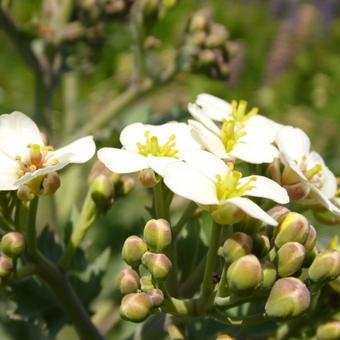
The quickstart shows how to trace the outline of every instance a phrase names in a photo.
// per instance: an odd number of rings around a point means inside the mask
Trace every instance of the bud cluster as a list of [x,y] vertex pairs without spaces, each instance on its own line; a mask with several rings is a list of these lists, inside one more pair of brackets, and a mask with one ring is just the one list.
[[118,276],[118,285],[121,292],[124,296],[121,302],[120,311],[122,318],[135,322],[141,322],[151,313],[152,309],[161,306],[164,300],[164,296],[162,291],[159,287],[160,282],[165,281],[172,267],[170,259],[163,253],[170,244],[172,240],[172,232],[169,223],[163,219],[152,219],[145,224],[143,238],[136,236],[130,236],[125,241],[122,250],[122,258],[130,267],[123,269]]

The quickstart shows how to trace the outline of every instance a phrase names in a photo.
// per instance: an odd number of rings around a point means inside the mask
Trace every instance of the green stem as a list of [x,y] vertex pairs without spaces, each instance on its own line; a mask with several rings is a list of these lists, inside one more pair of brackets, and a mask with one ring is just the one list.
[[187,206],[181,217],[177,223],[172,229],[173,238],[175,239],[180,233],[185,225],[186,225],[196,210],[197,206],[196,203],[192,202],[190,202]]
[[189,317],[194,316],[196,312],[195,309],[195,301],[192,299],[179,299],[172,297],[167,297],[164,301],[163,305],[160,308],[161,312],[170,314],[181,317]]

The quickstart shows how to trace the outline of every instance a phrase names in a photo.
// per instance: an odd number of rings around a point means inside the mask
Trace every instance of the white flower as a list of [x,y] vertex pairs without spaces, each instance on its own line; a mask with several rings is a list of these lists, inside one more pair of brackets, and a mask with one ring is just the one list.
[[216,210],[222,207],[229,206],[237,207],[246,214],[271,225],[277,225],[277,222],[252,201],[244,196],[250,196],[266,198],[273,200],[281,204],[287,204],[289,200],[286,190],[275,182],[263,176],[250,176],[242,178],[242,174],[238,171],[234,171],[231,165],[227,165],[220,159],[208,152],[200,150],[193,150],[185,153],[183,158],[186,162],[176,162],[169,164],[165,172],[164,182],[174,193],[191,200],[210,209]]
[[98,151],[98,158],[112,171],[118,173],[130,173],[139,171],[148,168],[152,168],[158,175],[163,176],[166,165],[172,162],[182,158],[183,150],[200,148],[200,145],[192,138],[189,126],[184,123],[170,122],[162,125],[145,125],[141,123],[134,123],[124,128],[121,133],[120,137],[120,141],[122,145],[122,149],[116,148],[103,148]]
[[280,157],[282,162],[285,166],[283,177],[284,184],[302,183],[307,189],[309,193],[307,197],[309,203],[317,203],[321,204],[334,213],[340,215],[340,209],[333,204],[330,199],[334,198],[337,190],[337,184],[335,176],[328,168],[319,154],[310,150],[311,144],[307,135],[300,128],[294,128],[290,126],[286,126],[279,131],[276,142],[280,151]]
[[64,167],[70,163],[83,163],[89,160],[95,154],[95,144],[91,135],[80,139],[64,147],[54,151],[52,147],[45,145],[39,130],[35,123],[27,116],[20,112],[12,112],[14,113],[0,115],[0,190],[4,191],[9,190],[17,190],[20,185],[28,183],[36,178],[56,171]]
[[198,96],[195,104],[188,104],[188,110],[195,119],[188,122],[192,126],[194,135],[205,148],[220,158],[225,159],[236,158],[253,164],[270,163],[278,156],[278,150],[271,144],[274,142],[279,125],[269,119],[257,114],[257,109],[253,108],[250,112],[246,113],[247,103],[241,100],[238,105],[234,102],[230,104],[216,97],[206,94],[202,94]]

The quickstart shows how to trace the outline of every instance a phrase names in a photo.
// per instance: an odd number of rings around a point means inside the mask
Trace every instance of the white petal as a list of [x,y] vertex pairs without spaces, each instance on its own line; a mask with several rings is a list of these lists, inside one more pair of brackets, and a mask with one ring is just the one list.
[[209,152],[201,150],[193,150],[185,153],[183,158],[186,162],[211,180],[216,182],[216,175],[224,175],[228,173],[229,169],[225,162],[213,154]]
[[281,204],[287,204],[289,201],[289,197],[286,190],[277,183],[270,179],[266,177],[262,176],[249,176],[240,179],[239,183],[242,184],[246,182],[251,178],[256,178],[251,183],[252,188],[243,195],[258,197],[267,198]]
[[183,162],[173,162],[167,166],[164,176],[164,183],[168,186],[170,190],[179,195],[200,204],[208,205],[213,204],[217,204],[218,200],[216,194],[216,188],[214,182],[209,179],[203,175],[195,169],[189,165]]
[[266,143],[270,143],[274,142],[276,135],[277,132],[271,123],[269,119],[263,116],[260,115],[256,115],[251,118],[245,122],[245,130],[247,133],[246,137],[249,139],[260,141]]
[[332,198],[336,195],[337,187],[337,181],[335,175],[326,167],[324,167],[323,172],[323,176],[322,181],[323,179],[323,184],[321,190],[324,195],[328,198]]
[[258,219],[269,225],[277,226],[278,223],[269,215],[256,204],[252,201],[249,199],[242,197],[234,197],[220,202],[220,204],[232,204],[238,207],[251,217]]
[[127,150],[114,148],[103,148],[98,150],[97,154],[100,161],[104,163],[106,167],[107,167],[112,171],[118,173],[129,173],[136,172],[149,167],[148,163],[147,158],[141,155],[131,152]]
[[248,143],[237,143],[234,148],[230,153],[232,156],[247,162],[255,164],[270,163],[278,156],[278,152],[277,148],[272,145],[268,143],[256,143],[255,141]]
[[311,189],[313,193],[317,196],[320,201],[320,203],[328,209],[328,210],[337,215],[340,215],[340,208],[335,205],[318,189],[315,186],[311,186]]
[[45,145],[44,144],[42,137],[38,128],[34,122],[29,117],[24,114],[20,112],[14,112],[10,114],[4,114],[0,116],[0,149],[5,153],[11,157],[15,159],[15,156],[21,156],[23,160],[26,160],[29,154],[29,150],[27,146],[31,144]]
[[298,128],[294,128],[290,126],[286,126],[279,130],[276,141],[280,152],[284,154],[286,158],[292,159],[298,162],[301,162],[303,158],[309,154],[310,148],[310,142],[309,138],[304,131]]
[[15,184],[17,177],[16,172],[18,168],[18,163],[11,158],[0,150],[0,165],[1,163],[0,170],[0,191],[15,190],[18,188]]
[[229,158],[227,152],[226,154],[225,148],[219,137],[206,128],[200,123],[196,121],[192,120],[189,120],[189,124],[192,128],[192,133],[194,137],[195,138],[208,150],[217,156],[224,159],[225,158]]
[[203,125],[209,129],[214,133],[218,135],[220,132],[220,130],[209,116],[207,116],[197,104],[193,104],[189,103],[188,106],[188,110],[191,115],[198,121],[202,123]]
[[147,130],[147,126],[141,123],[134,123],[125,127],[121,132],[120,137],[120,141],[124,148],[130,151],[135,152],[138,150],[137,147],[137,143],[141,143],[144,144],[145,142],[145,133]]
[[150,168],[151,168],[158,174],[163,177],[164,177],[165,170],[167,166],[171,163],[176,162],[180,162],[178,159],[170,157],[157,157],[150,155],[148,155],[147,158],[148,163]]
[[92,136],[86,136],[75,141],[55,151],[48,153],[48,157],[47,160],[51,160],[56,159],[61,162],[72,163],[82,163],[86,162],[93,157],[94,153],[95,153],[96,147]]
[[196,104],[197,104],[202,107],[204,113],[210,117],[212,119],[218,121],[222,121],[227,118],[231,118],[232,107],[229,103],[215,96],[208,94],[203,94],[205,93],[198,95],[197,99],[196,100]]

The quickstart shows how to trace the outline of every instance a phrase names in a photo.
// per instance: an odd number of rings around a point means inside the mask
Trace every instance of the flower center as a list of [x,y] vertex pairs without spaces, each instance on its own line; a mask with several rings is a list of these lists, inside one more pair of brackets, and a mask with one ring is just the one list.
[[249,180],[242,184],[239,184],[239,181],[242,177],[242,173],[238,171],[233,171],[233,164],[229,163],[230,172],[228,172],[223,178],[220,174],[215,177],[217,178],[216,185],[216,190],[217,196],[219,200],[223,200],[234,197],[239,197],[244,195],[245,193],[253,188],[252,184],[256,179],[255,177],[251,177]]
[[150,131],[146,131],[144,135],[145,137],[145,144],[137,143],[138,152],[142,155],[146,156],[150,154],[157,157],[169,157],[178,158],[178,151],[176,147],[176,137],[174,134],[169,137],[165,144],[161,145],[160,144],[156,136],[150,136]]
[[307,157],[305,157],[300,167],[303,173],[310,182],[312,182],[315,186],[320,187],[323,185],[322,178],[322,174],[323,168],[322,164],[318,163],[313,166],[309,168],[308,167],[308,161]]
[[237,104],[237,101],[233,100],[231,104],[232,106],[232,111],[231,113],[235,121],[242,123],[256,115],[258,112],[258,108],[252,108],[248,113],[247,110],[247,105],[248,105],[247,101],[243,100],[240,100]]
[[222,125],[220,132],[220,137],[223,144],[227,152],[231,152],[241,137],[245,136],[247,134],[244,130],[244,123],[238,124],[234,121],[236,120],[229,120],[225,119]]

